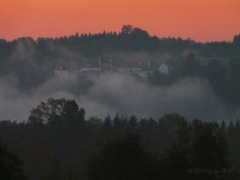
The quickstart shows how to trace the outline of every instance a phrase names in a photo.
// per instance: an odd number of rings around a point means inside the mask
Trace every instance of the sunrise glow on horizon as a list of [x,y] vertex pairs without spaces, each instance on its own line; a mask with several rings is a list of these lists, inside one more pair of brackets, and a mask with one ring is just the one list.
[[80,0],[1,0],[0,13],[0,37],[9,41],[21,37],[31,37],[35,39],[39,37],[57,37],[74,35],[76,32],[80,33],[96,33],[105,31],[108,32],[113,31],[120,32],[122,25],[129,24],[147,31],[151,35],[155,35],[159,37],[180,37],[184,39],[190,38],[198,42],[217,41],[231,41],[235,35],[240,33],[240,13],[239,9],[240,5],[240,0],[193,0],[143,0],[139,1],[133,0]]

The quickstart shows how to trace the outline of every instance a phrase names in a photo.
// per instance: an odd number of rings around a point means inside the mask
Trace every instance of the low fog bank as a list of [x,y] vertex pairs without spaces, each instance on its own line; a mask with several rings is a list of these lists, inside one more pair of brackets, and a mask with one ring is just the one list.
[[175,112],[180,114],[188,119],[193,119],[197,118],[205,120],[222,120],[228,118],[229,115],[227,111],[215,95],[206,81],[201,81],[198,79],[185,79],[169,87],[154,87],[148,84],[138,82],[132,78],[125,76],[115,75],[114,77],[105,75],[107,76],[101,76],[91,88],[86,97],[92,102],[96,102],[104,107],[113,111],[113,113],[119,112],[119,114],[125,114],[129,115],[134,114],[142,118],[152,117],[157,119],[167,113],[171,113]]
[[78,91],[79,85],[75,86],[73,85],[80,82],[77,80],[67,80],[56,78],[49,79],[43,84],[30,92],[25,92],[18,90],[16,82],[13,77],[7,77],[0,79],[0,83],[1,87],[0,92],[0,96],[1,100],[0,107],[1,120],[13,120],[20,121],[27,120],[31,109],[37,106],[41,101],[45,101],[49,98],[63,98],[76,100],[80,107],[83,107],[86,111],[86,118],[93,116],[97,116],[100,118],[105,118],[108,114],[113,118],[117,113],[129,116],[133,114],[140,118],[147,118],[152,117],[157,120],[166,113],[171,113],[176,112],[190,120],[197,118],[203,120],[210,121],[214,120],[217,121],[228,120],[232,118],[232,116],[215,95],[206,81],[193,78],[184,79],[173,85],[168,87],[154,87],[146,83],[143,83],[138,81],[132,77],[118,74],[110,74],[108,75],[103,75],[92,79],[93,83],[87,91],[79,94],[73,93]]

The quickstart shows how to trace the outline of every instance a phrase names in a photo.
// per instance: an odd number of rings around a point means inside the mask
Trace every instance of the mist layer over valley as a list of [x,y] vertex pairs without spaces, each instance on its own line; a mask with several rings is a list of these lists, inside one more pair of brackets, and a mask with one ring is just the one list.
[[[63,98],[76,100],[80,106],[86,110],[86,119],[94,115],[104,119],[107,115],[114,116],[118,113],[128,116],[133,114],[141,118],[145,118],[152,117],[157,119],[167,113],[171,113],[176,112],[189,119],[193,119],[197,118],[209,121],[216,121],[236,119],[236,114],[239,104],[240,95],[238,89],[240,89],[238,81],[240,76],[239,72],[240,62],[238,57],[239,53],[238,48],[240,40],[240,35],[234,37],[234,42],[205,43],[207,44],[197,43],[190,39],[186,40],[181,39],[152,37],[144,30],[130,26],[123,26],[122,31],[118,34],[115,32],[90,35],[84,34],[53,39],[45,38],[40,38],[36,41],[31,38],[20,38],[11,42],[0,40],[0,96],[1,100],[0,107],[1,120],[7,120],[26,121],[30,113],[31,109],[36,107],[41,101],[45,101],[49,98]],[[152,77],[153,81],[144,81],[132,76],[128,76],[115,73],[109,74],[103,74],[98,77],[85,78],[81,77],[74,79],[62,79],[55,77],[53,72],[56,65],[59,60],[73,60],[80,63],[85,57],[97,57],[105,55],[112,58],[114,65],[127,66],[151,62],[152,65],[161,65],[162,62],[171,62],[175,67],[176,71],[172,76],[166,77],[162,77],[159,73]]]
[[33,90],[24,92],[24,91],[18,89],[16,84],[13,80],[13,78],[8,77],[0,79],[1,89],[0,94],[1,102],[0,109],[1,119],[7,120],[7,119],[20,121],[27,120],[31,109],[37,106],[41,101],[45,101],[49,98],[63,98],[76,100],[80,106],[86,110],[86,118],[93,116],[97,116],[100,118],[105,118],[108,114],[113,117],[117,113],[129,116],[133,114],[141,118],[147,118],[151,117],[157,119],[167,113],[171,113],[175,112],[180,114],[189,119],[193,119],[197,118],[205,120],[214,121],[222,120],[230,117],[228,111],[216,96],[209,85],[206,80],[200,80],[196,78],[187,78],[169,86],[156,87],[140,81],[131,76],[115,74],[105,74],[87,80],[91,82],[88,86],[86,92],[78,93],[83,84],[76,79],[71,80],[61,79],[55,77],[49,79],[39,87]]

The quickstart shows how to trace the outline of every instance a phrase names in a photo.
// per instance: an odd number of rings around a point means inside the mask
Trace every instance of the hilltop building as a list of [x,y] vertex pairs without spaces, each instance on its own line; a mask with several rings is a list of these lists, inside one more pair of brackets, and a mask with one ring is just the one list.
[[112,60],[108,58],[99,58],[99,64],[102,72],[113,72],[114,70],[114,68],[112,64]]
[[57,64],[54,70],[55,75],[61,78],[75,78],[79,76],[92,76],[100,73],[101,72],[112,72],[113,70],[112,62],[113,61],[102,58],[86,58],[82,63],[78,63],[75,61],[66,61],[60,60]]
[[158,69],[162,74],[169,75],[169,73],[175,68],[173,66],[168,63],[164,62],[166,63],[162,63],[159,67]]
[[59,60],[54,70],[54,74],[59,77],[62,78],[75,78],[81,75],[81,70],[77,62],[75,61],[69,61]]
[[86,58],[80,65],[81,71],[101,71],[100,60],[100,58]]
[[157,70],[157,68],[153,66],[150,66],[149,62],[148,65],[149,66],[144,66],[139,73],[139,76],[145,79],[146,81],[150,75],[156,70]]
[[152,71],[158,70],[163,74],[164,74],[168,75],[174,68],[166,63],[162,63],[161,66],[157,67],[155,66],[151,66],[150,62],[145,65],[143,65],[141,61],[138,65],[139,66],[129,67],[114,67],[112,64],[112,60],[108,58],[86,58],[82,63],[78,63],[75,61],[62,61],[64,60],[59,61],[57,65],[54,70],[54,72],[58,77],[63,78],[75,78],[81,76],[95,76],[100,74],[101,73],[112,73],[112,72],[124,74],[134,74],[147,80],[149,76],[154,72]]

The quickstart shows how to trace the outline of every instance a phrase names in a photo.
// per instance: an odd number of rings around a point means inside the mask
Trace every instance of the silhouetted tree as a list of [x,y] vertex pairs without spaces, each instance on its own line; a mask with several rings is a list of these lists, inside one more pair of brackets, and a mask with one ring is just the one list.
[[179,69],[181,76],[186,77],[199,75],[200,68],[200,64],[195,58],[195,54],[191,52],[189,54],[180,61]]
[[85,110],[82,108],[79,109],[79,107],[77,103],[76,104],[75,100],[66,100],[62,109],[62,116],[64,120],[68,123],[73,124],[75,124],[79,122],[84,122]]
[[[186,120],[179,120],[178,123],[175,136],[176,136],[176,140],[165,156],[164,161],[166,164],[166,169],[167,179],[171,179],[177,176],[179,180],[180,179],[215,179],[222,176],[227,174],[221,174],[222,169],[230,170],[230,164],[227,144],[225,139],[219,130],[219,124],[212,122],[203,122],[199,120],[195,120],[191,122],[187,122]],[[218,171],[211,173],[202,172],[203,170]],[[193,171],[197,169],[201,171],[199,174]]]
[[21,162],[18,157],[18,155],[10,151],[9,151],[7,147],[2,145],[0,140],[0,179],[5,180],[27,180],[27,178],[24,173],[22,169],[21,168],[22,163]]
[[44,122],[49,123],[66,122],[72,124],[76,123],[77,122],[84,122],[84,120],[85,110],[81,108],[79,110],[79,107],[75,100],[58,99],[49,98],[46,102],[41,102],[41,104],[36,108],[31,111],[31,114],[28,121],[30,123],[39,123]]
[[138,119],[135,115],[131,115],[133,116],[130,116],[128,123],[128,125],[130,132],[134,132],[136,129],[138,125]]
[[52,161],[52,168],[47,176],[44,180],[64,180],[63,170],[61,166],[61,164],[58,158],[54,158]]
[[133,30],[134,29],[132,25],[123,25],[122,30],[121,28],[121,33],[125,35],[129,35]]
[[127,133],[123,136],[117,136],[113,138],[101,143],[98,151],[96,154],[92,155],[87,164],[85,172],[86,179],[93,180],[97,179],[101,180],[122,179],[128,180],[155,179],[159,179],[159,164],[157,156],[148,152],[146,148],[146,145],[142,142],[140,134],[133,134]]
[[113,133],[113,127],[111,117],[109,115],[108,113],[108,115],[105,119],[103,123],[101,133],[104,138],[111,136]]

